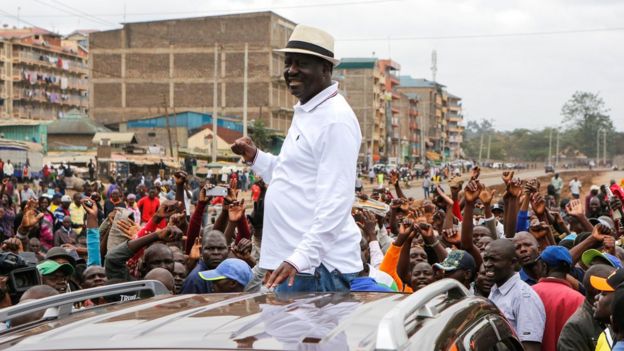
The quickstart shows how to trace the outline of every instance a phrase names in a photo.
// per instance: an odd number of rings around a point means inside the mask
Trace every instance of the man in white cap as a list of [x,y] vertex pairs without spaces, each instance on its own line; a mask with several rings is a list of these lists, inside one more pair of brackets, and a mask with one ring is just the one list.
[[334,58],[332,36],[321,30],[299,24],[294,30],[285,48],[276,51],[285,53],[284,77],[289,90],[299,101],[294,107],[293,120],[279,155],[275,156],[258,150],[250,138],[240,138],[232,146],[232,150],[243,158],[268,185],[265,199],[264,222],[259,268],[268,270],[264,283],[278,292],[303,291],[349,291],[351,281],[363,267],[359,254],[360,232],[350,212],[354,199],[353,183],[355,184],[357,159],[361,141],[361,133],[356,116],[347,102],[338,92],[338,84],[331,80],[333,68],[340,61]]

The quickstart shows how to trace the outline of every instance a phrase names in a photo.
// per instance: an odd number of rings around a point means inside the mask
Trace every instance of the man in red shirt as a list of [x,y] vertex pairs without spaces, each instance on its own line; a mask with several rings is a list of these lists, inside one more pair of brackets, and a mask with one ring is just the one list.
[[160,206],[160,202],[157,196],[159,191],[157,187],[152,187],[149,192],[148,196],[142,198],[137,202],[137,206],[141,213],[141,224],[149,222],[152,217],[156,212]]
[[540,297],[543,303],[546,315],[546,321],[541,346],[542,351],[556,351],[558,338],[563,327],[572,314],[583,304],[584,298],[580,293],[573,289],[570,283],[566,280],[566,276],[569,272],[572,265],[572,257],[566,248],[562,246],[548,246],[541,254],[538,259],[543,262],[546,267],[546,277],[540,279],[538,283],[532,286],[535,291]]

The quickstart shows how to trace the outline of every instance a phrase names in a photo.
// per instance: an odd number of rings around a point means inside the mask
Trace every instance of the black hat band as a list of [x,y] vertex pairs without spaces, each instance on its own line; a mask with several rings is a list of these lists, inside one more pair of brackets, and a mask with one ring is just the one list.
[[315,52],[319,54],[333,58],[334,56],[333,52],[330,51],[322,47],[308,42],[298,41],[289,41],[286,46],[286,48],[297,49],[302,49]]

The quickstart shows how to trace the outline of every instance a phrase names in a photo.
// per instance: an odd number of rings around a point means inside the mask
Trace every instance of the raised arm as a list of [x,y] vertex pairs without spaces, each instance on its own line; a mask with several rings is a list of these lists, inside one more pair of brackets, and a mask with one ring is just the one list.
[[473,256],[477,267],[480,267],[482,260],[479,250],[474,246],[473,239],[473,218],[474,202],[478,199],[483,187],[477,180],[471,180],[465,188],[464,193],[465,206],[464,207],[464,221],[462,222],[461,233],[461,241],[463,249]]

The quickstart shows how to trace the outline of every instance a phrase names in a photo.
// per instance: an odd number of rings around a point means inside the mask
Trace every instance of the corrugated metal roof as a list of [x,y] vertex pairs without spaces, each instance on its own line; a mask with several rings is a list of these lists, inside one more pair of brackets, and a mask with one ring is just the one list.
[[427,88],[435,88],[436,86],[441,87],[445,87],[444,85],[437,82],[430,81],[426,79],[422,78],[414,78],[410,76],[406,75],[399,76],[400,82],[400,86],[406,87]]
[[92,142],[99,145],[102,139],[109,139],[111,144],[124,144],[137,143],[135,136],[135,133],[131,132],[99,132],[94,135]]
[[0,120],[0,127],[9,126],[35,126],[45,124],[49,124],[53,121],[35,120],[30,119],[12,118],[3,119],[5,118],[1,119]]
[[378,59],[373,57],[369,58],[345,58],[341,59],[340,63],[336,67],[336,69],[357,69],[370,68],[374,68]]

